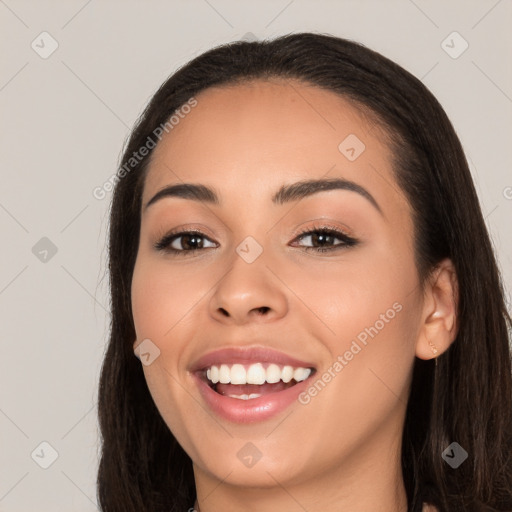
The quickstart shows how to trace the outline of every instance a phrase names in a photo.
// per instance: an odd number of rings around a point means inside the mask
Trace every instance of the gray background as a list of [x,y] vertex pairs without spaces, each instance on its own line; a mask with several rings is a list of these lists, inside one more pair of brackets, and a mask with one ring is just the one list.
[[[317,31],[355,39],[391,58],[423,80],[444,106],[464,145],[508,290],[512,279],[510,220],[512,209],[512,104],[511,35],[512,1],[506,0],[458,1],[266,1],[204,0],[163,2],[78,0],[48,2],[0,0],[2,58],[0,67],[1,153],[0,223],[2,244],[0,255],[1,368],[0,375],[0,511],[96,511],[95,482],[99,448],[96,415],[97,382],[109,325],[105,242],[110,195],[99,201],[91,193],[114,173],[128,131],[150,97],[165,78],[179,66],[212,46],[253,34],[259,39],[299,31]],[[44,30],[59,44],[57,50],[47,57],[53,42]],[[459,56],[466,40],[470,47]],[[455,30],[463,37],[451,36]]]

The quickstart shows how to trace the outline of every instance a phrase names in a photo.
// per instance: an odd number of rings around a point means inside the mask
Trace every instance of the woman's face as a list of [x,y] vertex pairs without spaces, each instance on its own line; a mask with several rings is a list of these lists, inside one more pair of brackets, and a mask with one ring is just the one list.
[[[323,476],[334,480],[380,471],[398,454],[423,301],[413,255],[413,229],[410,208],[393,176],[390,153],[378,128],[339,95],[296,82],[258,81],[251,84],[209,89],[196,96],[197,105],[172,128],[155,148],[143,192],[140,239],[131,292],[137,338],[134,349],[143,341],[143,368],[149,389],[165,422],[194,463],[196,477],[238,485],[289,488]],[[210,188],[218,198],[164,194],[145,206],[163,188],[187,183]],[[221,380],[281,379],[280,383],[217,385],[217,392],[208,386],[205,373],[213,365],[219,368]],[[305,181],[340,180],[334,188],[301,187],[295,195],[281,191]],[[167,247],[154,247],[167,235],[192,231],[200,232],[167,239]],[[246,400],[226,395],[259,396]],[[208,374],[213,380],[218,372],[213,369]],[[206,357],[223,349],[236,349]]]

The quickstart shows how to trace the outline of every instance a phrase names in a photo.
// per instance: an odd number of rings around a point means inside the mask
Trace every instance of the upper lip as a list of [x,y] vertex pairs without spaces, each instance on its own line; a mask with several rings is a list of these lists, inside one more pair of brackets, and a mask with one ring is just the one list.
[[251,364],[259,362],[266,362],[286,366],[309,368],[316,369],[313,363],[297,359],[284,353],[268,347],[257,346],[237,347],[230,347],[210,352],[204,355],[194,362],[191,367],[192,372],[200,371],[208,368],[214,365],[227,364]]

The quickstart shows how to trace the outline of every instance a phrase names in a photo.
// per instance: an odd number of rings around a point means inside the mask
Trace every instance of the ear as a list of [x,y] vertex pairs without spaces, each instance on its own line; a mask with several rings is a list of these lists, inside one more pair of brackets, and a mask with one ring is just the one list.
[[436,358],[447,350],[455,339],[458,331],[457,319],[458,289],[458,282],[454,265],[450,259],[445,259],[437,265],[425,284],[424,301],[421,324],[416,346],[416,357],[426,360]]

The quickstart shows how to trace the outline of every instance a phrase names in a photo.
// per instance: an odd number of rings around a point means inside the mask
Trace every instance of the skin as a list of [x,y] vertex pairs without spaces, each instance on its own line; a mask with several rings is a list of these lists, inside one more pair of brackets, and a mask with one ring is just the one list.
[[[383,132],[341,96],[298,82],[274,80],[205,90],[196,97],[198,105],[160,141],[154,153],[143,191],[143,206],[164,186],[185,182],[206,184],[217,191],[222,204],[214,205],[182,198],[165,198],[142,210],[140,240],[132,284],[132,305],[137,337],[133,348],[148,337],[161,351],[152,364],[143,367],[149,390],[165,422],[193,462],[200,512],[245,510],[250,511],[359,511],[394,512],[407,509],[400,463],[400,444],[414,357],[428,359],[443,354],[455,337],[456,278],[450,260],[443,261],[422,290],[414,259],[411,209],[394,177]],[[307,405],[296,402],[282,413],[266,421],[242,425],[219,418],[204,403],[188,368],[206,352],[231,346],[260,345],[271,347],[297,358],[315,362],[318,377],[327,372],[363,330],[375,324],[396,302],[403,307]],[[341,177],[358,183],[376,199],[382,214],[365,197],[348,190],[323,191],[298,201],[275,206],[270,198],[282,185],[306,179]],[[193,228],[204,232],[203,250],[175,255],[157,250],[152,246],[171,230],[185,231]],[[323,222],[356,238],[360,244],[328,252],[315,252],[305,247],[331,247],[341,243],[338,238],[316,243],[309,234],[297,239],[298,230],[320,226]],[[337,147],[349,134],[355,134],[367,147],[354,162],[349,161]],[[234,249],[249,235],[261,245],[263,253],[249,265]],[[260,461],[248,469],[236,454],[250,440],[262,454]],[[180,250],[192,247],[180,237],[172,245]]]

